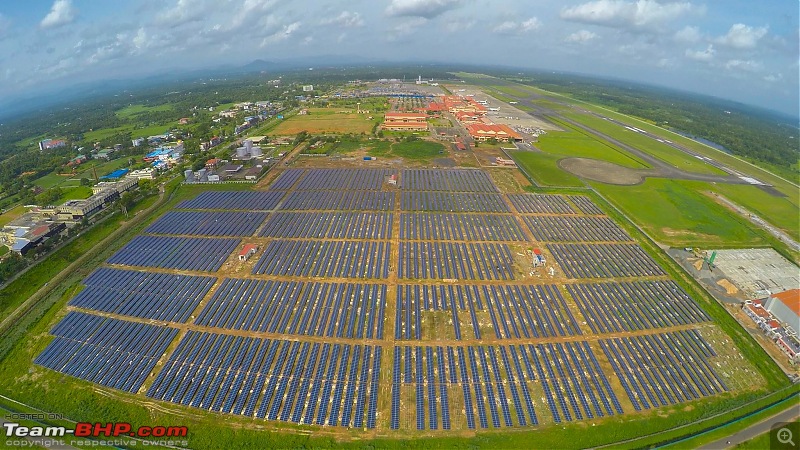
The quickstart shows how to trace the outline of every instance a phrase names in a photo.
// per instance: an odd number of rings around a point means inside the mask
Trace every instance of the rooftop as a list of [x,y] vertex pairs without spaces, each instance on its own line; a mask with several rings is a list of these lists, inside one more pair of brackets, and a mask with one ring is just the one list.
[[800,289],[793,289],[774,294],[771,296],[779,300],[797,315],[800,316]]

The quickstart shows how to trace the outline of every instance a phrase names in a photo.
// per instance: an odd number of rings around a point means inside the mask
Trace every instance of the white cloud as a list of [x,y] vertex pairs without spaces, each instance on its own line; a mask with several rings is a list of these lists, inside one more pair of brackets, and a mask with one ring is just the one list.
[[493,33],[504,34],[515,34],[524,33],[538,29],[542,25],[537,17],[532,17],[520,23],[513,21],[506,21],[499,24],[492,29]]
[[538,18],[534,17],[532,17],[527,20],[523,22],[522,21],[521,27],[523,32],[526,32],[538,29],[541,25],[541,23]]
[[768,31],[768,27],[762,27],[754,28],[741,23],[737,23],[732,26],[726,35],[720,37],[715,40],[719,44],[738,49],[751,49],[756,47],[760,39],[766,35]]
[[685,56],[690,59],[697,61],[706,62],[712,61],[716,52],[717,51],[713,48],[713,44],[709,44],[706,50],[696,50],[687,49],[685,52]]
[[417,28],[418,28],[427,23],[429,21],[426,19],[421,17],[418,17],[408,20],[397,25],[390,30],[389,39],[391,40],[395,40],[401,37],[409,35],[415,32]]
[[329,25],[333,24],[342,27],[349,28],[360,27],[364,25],[364,22],[359,13],[355,12],[343,11],[339,16],[323,20],[321,23],[325,25]]
[[598,36],[596,34],[587,30],[580,30],[571,34],[565,38],[565,42],[584,43],[593,40]]
[[590,24],[614,27],[633,28],[639,28],[658,27],[667,22],[692,12],[702,12],[704,9],[685,1],[681,2],[660,3],[654,0],[639,0],[635,1],[613,0],[595,0],[572,7],[562,9],[560,17],[566,20]]
[[725,67],[728,70],[732,71],[753,72],[757,72],[761,70],[762,64],[756,61],[748,60],[733,59],[726,62]]
[[783,75],[781,73],[778,73],[774,74],[769,74],[763,77],[764,80],[770,83],[772,83],[780,81],[783,79]]
[[185,23],[197,21],[204,16],[207,5],[204,0],[178,0],[173,7],[166,10],[157,15],[156,20],[158,23],[167,24],[173,27],[181,25]]
[[48,14],[44,17],[40,23],[40,28],[51,28],[61,26],[69,23],[74,20],[75,13],[70,0],[56,0],[52,6]]
[[297,21],[285,26],[280,30],[264,38],[259,46],[264,47],[285,40],[292,36],[301,26],[301,22]]
[[674,59],[668,58],[662,58],[657,61],[656,66],[660,68],[672,68],[677,66],[676,62]]
[[457,20],[448,20],[444,26],[446,31],[450,33],[454,33],[460,31],[465,31],[471,29],[477,22],[471,19],[459,19]]
[[391,2],[384,12],[390,16],[404,16],[419,17],[429,19],[433,18],[447,11],[458,7],[460,4],[460,0],[391,0]]
[[686,26],[680,30],[675,33],[674,37],[676,41],[683,43],[695,43],[701,40],[702,35],[699,28],[691,26]]

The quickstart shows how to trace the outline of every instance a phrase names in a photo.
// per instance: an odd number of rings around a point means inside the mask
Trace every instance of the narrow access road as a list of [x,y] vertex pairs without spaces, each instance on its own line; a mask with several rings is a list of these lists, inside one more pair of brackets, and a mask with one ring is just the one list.
[[778,422],[790,422],[800,417],[800,409],[796,404],[781,412],[756,423],[745,429],[735,433],[731,436],[714,441],[701,447],[702,450],[718,450],[731,448],[743,442],[747,441],[770,431],[771,427]]

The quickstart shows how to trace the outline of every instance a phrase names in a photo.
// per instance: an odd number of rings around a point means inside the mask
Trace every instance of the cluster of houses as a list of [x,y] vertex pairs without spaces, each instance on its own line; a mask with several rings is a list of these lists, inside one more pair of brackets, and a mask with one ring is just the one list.
[[0,244],[7,246],[13,251],[23,255],[42,244],[48,239],[60,233],[84,219],[98,212],[117,199],[124,192],[132,189],[137,186],[139,178],[129,175],[114,181],[100,182],[92,187],[92,194],[88,199],[70,200],[59,206],[47,206],[35,208],[7,224],[0,229]]
[[217,118],[212,120],[218,123],[224,118],[236,118],[241,113],[252,113],[245,117],[243,122],[235,127],[234,134],[238,135],[249,129],[260,122],[269,118],[275,115],[284,109],[281,103],[273,103],[269,101],[258,101],[256,102],[245,102],[237,103],[230,109],[220,111]]
[[800,326],[800,289],[792,289],[765,297],[767,298],[744,301],[743,310],[770,339],[795,363],[800,363],[800,339],[798,339],[796,327]]

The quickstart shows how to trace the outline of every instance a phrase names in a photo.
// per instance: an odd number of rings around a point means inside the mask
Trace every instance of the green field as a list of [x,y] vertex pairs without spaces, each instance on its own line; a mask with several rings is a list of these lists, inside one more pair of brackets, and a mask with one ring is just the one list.
[[91,187],[85,186],[75,186],[71,187],[62,187],[63,194],[55,204],[61,204],[69,200],[82,199],[86,199],[92,195],[92,191]]
[[658,242],[677,247],[686,246],[748,247],[762,245],[766,243],[761,233],[753,230],[752,225],[745,219],[734,214],[697,191],[708,190],[711,186],[707,183],[690,181],[661,179],[655,178],[635,186],[617,186],[594,182],[590,183],[595,189],[606,197]]
[[558,160],[562,159],[563,156],[544,153],[521,151],[514,151],[509,153],[524,172],[531,176],[537,185],[542,186],[560,186],[575,187],[584,186],[584,182],[577,177],[559,168],[557,165]]
[[780,228],[796,240],[800,240],[800,223],[798,219],[800,212],[797,202],[798,197],[777,197],[770,194],[753,185],[743,185],[715,184],[711,189],[768,221]]
[[309,108],[307,115],[295,115],[280,122],[272,131],[274,135],[294,135],[304,131],[311,134],[334,133],[370,133],[377,119],[368,120],[366,114],[358,114],[353,110],[338,108]]
[[[533,145],[545,152],[564,157],[579,157],[603,160],[623,166],[637,169],[650,168],[646,163],[633,155],[608,143],[600,141],[593,137],[576,130],[558,132],[550,132],[538,138],[538,142]],[[565,124],[561,125],[566,129],[571,129]]]
[[591,115],[576,113],[563,113],[564,116],[589,127],[597,131],[646,153],[650,154],[663,161],[677,168],[688,172],[727,175],[727,173],[683,152],[672,148],[640,133],[626,129],[616,124]]
[[122,119],[134,119],[138,116],[152,112],[169,111],[173,110],[172,105],[168,104],[153,106],[148,106],[141,104],[137,104],[133,105],[130,105],[114,112],[116,116]]
[[27,212],[27,208],[21,205],[17,205],[0,215],[0,227],[4,226],[10,222],[18,218]]
[[431,158],[443,156],[447,153],[445,146],[440,143],[436,142],[421,140],[409,141],[391,143],[384,141],[386,144],[376,145],[368,150],[369,156],[384,157],[400,157],[415,160],[427,160]]

